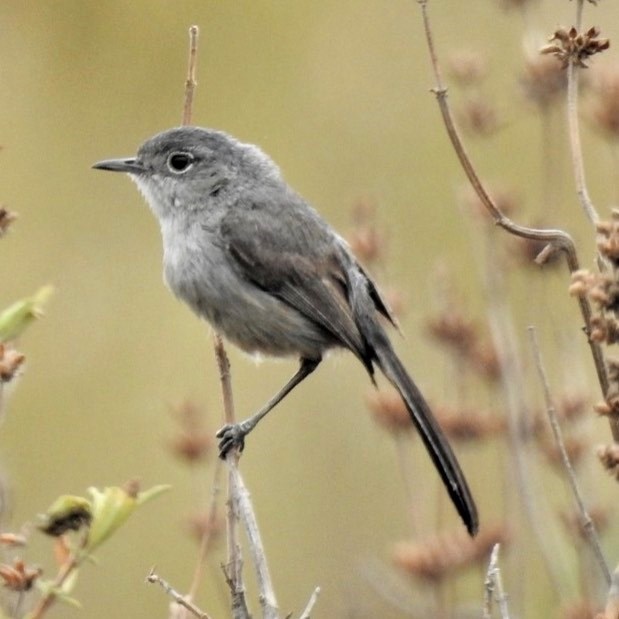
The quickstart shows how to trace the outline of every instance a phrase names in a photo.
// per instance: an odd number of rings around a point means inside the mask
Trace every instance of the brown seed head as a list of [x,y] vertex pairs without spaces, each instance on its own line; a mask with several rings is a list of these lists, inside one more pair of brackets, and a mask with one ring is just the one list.
[[466,317],[462,313],[455,311],[451,312],[447,311],[428,320],[427,325],[430,335],[438,341],[443,344],[453,348],[460,353],[467,355],[473,348],[478,338],[478,329],[474,322]]
[[402,432],[411,432],[413,428],[410,415],[400,395],[394,389],[389,390],[373,391],[366,398],[367,404],[376,422],[389,431],[395,434]]
[[596,450],[596,454],[605,470],[619,482],[619,444],[600,445]]
[[0,238],[6,233],[10,226],[13,221],[17,218],[17,214],[8,210],[4,207],[0,207]]
[[[513,215],[520,207],[520,200],[516,191],[505,187],[495,186],[489,188],[489,196],[496,207],[500,212],[507,216]],[[490,216],[486,207],[471,187],[467,185],[463,187],[460,193],[460,199],[462,203],[472,214],[488,224],[493,224],[494,220]]]
[[188,531],[197,541],[201,541],[205,535],[208,535],[211,542],[220,537],[225,528],[225,522],[219,515],[212,519],[211,514],[205,513],[197,513],[189,518],[188,523]]
[[16,559],[12,565],[4,564],[0,564],[0,577],[4,582],[4,586],[8,589],[21,592],[30,590],[37,578],[41,575],[42,571],[40,568],[33,568],[26,566],[22,560]]
[[23,534],[11,533],[8,532],[4,533],[0,533],[0,545],[11,547],[17,547],[26,546],[27,542],[26,536]]
[[561,65],[552,58],[545,55],[536,56],[526,61],[524,69],[520,79],[520,83],[525,97],[534,104],[542,109],[546,109],[555,102],[559,101],[566,88],[567,82],[566,72],[562,70]]
[[[560,518],[566,530],[570,536],[574,537],[586,542],[588,541],[588,533],[582,520],[582,516],[575,511],[560,511]],[[598,533],[600,533],[607,529],[610,521],[609,509],[599,506],[589,506],[587,511]]]
[[449,58],[447,64],[447,69],[451,78],[461,86],[464,87],[480,84],[487,75],[487,64],[485,56],[480,52],[472,50],[461,50],[452,54]]
[[[564,447],[570,462],[576,469],[588,451],[589,445],[586,440],[578,436],[564,436],[563,441]],[[555,441],[548,438],[541,439],[542,450],[548,461],[556,470],[563,470],[563,464],[562,453]]]
[[581,393],[565,393],[558,398],[556,405],[556,411],[559,418],[570,422],[575,421],[581,418],[586,414],[589,404],[589,400],[587,396]]
[[505,432],[505,423],[503,418],[496,415],[471,409],[457,409],[443,405],[434,407],[434,413],[441,427],[447,436],[456,440],[468,441],[484,439]]
[[429,581],[439,581],[466,567],[485,562],[493,546],[497,543],[505,544],[509,538],[506,526],[496,525],[483,528],[475,538],[470,538],[465,531],[461,530],[454,532],[442,533],[418,542],[402,542],[397,545],[393,553],[393,561],[397,567],[412,576]]
[[193,402],[186,400],[171,411],[179,427],[177,434],[169,442],[169,448],[174,455],[188,463],[194,463],[202,460],[210,454],[214,445],[213,435],[204,428],[205,411]]
[[385,255],[387,243],[385,236],[379,228],[376,222],[376,205],[369,201],[363,200],[358,202],[354,205],[352,214],[353,218],[353,227],[350,233],[346,236],[352,250],[362,263],[370,267],[381,261]]
[[140,491],[140,480],[136,477],[125,482],[122,487],[128,496],[132,498],[137,498]]
[[619,68],[614,66],[597,73],[592,85],[592,103],[590,115],[595,127],[599,129],[607,138],[614,140],[619,140]]
[[457,113],[459,123],[463,129],[471,136],[486,137],[493,135],[500,127],[497,111],[485,98],[480,97],[466,101],[459,106]]
[[559,59],[563,68],[567,67],[571,61],[577,66],[587,68],[585,61],[591,56],[601,52],[609,48],[610,44],[609,40],[599,38],[600,31],[595,27],[590,28],[585,32],[579,33],[574,26],[568,30],[562,28],[557,30],[549,40],[550,44],[541,49],[539,53],[553,55]]
[[25,360],[25,355],[4,344],[0,343],[0,381],[4,383],[9,382],[17,375],[20,368]]
[[[519,264],[539,272],[541,267],[548,269],[558,268],[562,265],[561,254],[557,251],[553,252],[544,258],[542,265],[539,260],[543,251],[548,247],[548,243],[538,240],[519,237],[513,237],[510,247],[513,255]],[[534,227],[544,227],[540,225],[534,225]]]
[[480,375],[487,380],[493,382],[498,381],[501,375],[501,365],[497,350],[492,341],[485,341],[483,342],[478,342],[471,352],[471,359],[473,366]]

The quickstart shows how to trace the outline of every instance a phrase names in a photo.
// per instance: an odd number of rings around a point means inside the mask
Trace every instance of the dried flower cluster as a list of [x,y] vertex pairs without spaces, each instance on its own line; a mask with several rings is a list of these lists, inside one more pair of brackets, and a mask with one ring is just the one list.
[[2,237],[7,231],[12,222],[17,218],[17,215],[3,207],[0,207],[0,237]]
[[592,86],[592,97],[591,118],[596,127],[608,138],[614,140],[619,140],[619,68],[613,67],[614,68],[598,72]]
[[468,367],[476,371],[483,377],[492,381],[497,380],[500,374],[500,366],[496,351],[489,341],[483,339],[479,329],[475,322],[468,318],[462,313],[454,309],[445,311],[430,318],[427,323],[428,332],[437,341],[452,349]]
[[206,535],[210,540],[218,539],[225,530],[225,522],[223,518],[216,514],[206,513],[202,512],[194,515],[189,518],[187,522],[188,533],[198,541],[202,541]]
[[204,425],[204,411],[194,403],[190,401],[186,401],[172,409],[172,413],[178,424],[178,433],[170,442],[169,447],[173,454],[179,458],[189,463],[194,463],[200,461],[209,455],[213,447],[213,440],[212,433],[208,432]]
[[599,446],[596,451],[596,454],[602,465],[605,470],[619,482],[619,444],[612,443],[614,444]]
[[461,409],[443,405],[434,408],[435,415],[446,435],[456,440],[466,441],[486,439],[504,432],[506,427],[505,421],[503,417],[491,412],[485,412],[470,408]]
[[[489,196],[500,212],[509,217],[519,210],[520,206],[520,200],[517,194],[514,190],[508,188],[497,186],[489,188]],[[460,192],[460,199],[464,206],[483,222],[488,224],[492,223],[492,219],[488,215],[487,209],[475,191],[469,185],[465,185]]]
[[456,83],[462,87],[476,86],[484,80],[487,75],[487,62],[485,57],[482,53],[472,50],[460,50],[449,57],[447,67],[450,76]]
[[[619,343],[619,211],[613,209],[610,221],[602,221],[597,224],[598,241],[597,246],[600,254],[606,262],[608,267],[604,273],[593,273],[587,270],[579,270],[573,274],[569,290],[573,296],[587,296],[596,308],[596,312],[591,321],[591,331],[589,335],[592,340],[609,345]],[[599,414],[609,416],[619,416],[619,361],[607,359],[609,386],[604,401],[596,404],[594,408]]]
[[488,137],[496,133],[501,125],[498,114],[495,107],[491,104],[487,98],[479,96],[463,102],[458,108],[457,117],[460,125],[470,136],[484,137]]
[[373,391],[367,396],[367,404],[376,422],[389,431],[395,434],[402,432],[410,433],[413,429],[410,415],[400,395],[392,388],[387,390]]
[[557,30],[549,40],[550,44],[541,49],[539,53],[553,55],[559,59],[563,68],[568,66],[572,62],[577,66],[584,68],[588,66],[585,62],[588,58],[609,48],[610,44],[608,39],[599,38],[600,32],[598,28],[592,27],[583,33],[579,33],[574,26],[568,30],[561,28]]
[[2,578],[5,587],[13,591],[17,591],[21,592],[30,590],[37,578],[41,575],[42,571],[40,568],[32,568],[27,566],[22,560],[16,559],[12,565],[4,564],[0,564],[0,578]]
[[393,560],[396,566],[408,574],[428,581],[439,581],[466,567],[485,562],[493,546],[497,543],[505,544],[509,536],[506,526],[496,525],[481,530],[475,538],[471,538],[463,531],[445,533],[427,538],[419,542],[402,542],[396,546],[393,555]]
[[4,344],[0,343],[0,382],[4,383],[9,382],[17,375],[20,368],[25,360],[25,355]]
[[[585,542],[588,540],[588,534],[583,523],[582,517],[579,513],[572,511],[568,512],[562,511],[560,514],[561,521],[570,537],[579,539]],[[610,523],[610,517],[609,510],[605,508],[597,506],[593,506],[588,508],[587,512],[591,519],[595,527],[596,531],[600,533],[607,529]]]
[[[562,426],[563,440],[563,446],[567,452],[568,458],[573,467],[576,468],[590,452],[590,445],[587,435],[583,434],[581,422],[589,409],[588,399],[582,394],[566,394],[556,398],[554,409],[556,417]],[[532,431],[538,447],[548,462],[559,472],[565,470],[561,451],[545,420],[547,413],[540,413],[535,416]]]
[[366,266],[370,267],[381,261],[384,256],[386,249],[386,239],[384,234],[379,229],[376,223],[376,208],[374,204],[366,200],[362,200],[354,205],[352,213],[353,223],[353,228],[347,236],[347,239],[352,250],[356,257]]
[[544,110],[559,100],[566,89],[567,83],[567,77],[561,66],[552,57],[541,55],[527,60],[521,77],[520,82],[525,98]]
[[[379,228],[376,223],[376,204],[366,200],[360,200],[354,206],[352,211],[353,227],[347,236],[348,241],[352,251],[364,266],[373,271],[382,266],[387,252],[387,241],[386,236]],[[401,292],[395,288],[382,286],[382,295],[393,316],[400,317],[404,311],[405,305]]]

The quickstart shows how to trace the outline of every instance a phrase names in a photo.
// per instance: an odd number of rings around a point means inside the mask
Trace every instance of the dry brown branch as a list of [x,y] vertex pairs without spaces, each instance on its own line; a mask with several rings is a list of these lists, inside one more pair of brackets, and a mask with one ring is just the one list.
[[[429,0],[417,0],[421,9],[424,29],[435,85],[432,91],[436,97],[443,121],[454,150],[465,173],[474,190],[496,225],[513,235],[550,244],[554,251],[560,251],[565,257],[568,268],[571,274],[579,269],[579,262],[574,242],[567,232],[557,229],[538,229],[523,226],[514,222],[500,210],[490,196],[480,179],[468,155],[455,125],[447,97],[447,90],[443,82],[437,56],[427,6]],[[578,303],[585,324],[584,329],[592,355],[602,393],[605,397],[609,384],[605,361],[600,345],[591,339],[590,335],[592,330],[591,322],[592,312],[589,300],[579,296]],[[619,442],[619,420],[609,419],[613,438]]]
[[196,75],[196,71],[198,55],[198,45],[199,29],[197,25],[192,25],[189,29],[189,46],[188,71],[186,80],[182,120],[182,125],[187,125],[191,124],[193,107],[194,94],[197,84]]
[[[238,540],[238,493],[235,473],[239,457],[239,449],[231,449],[226,458],[228,468],[227,533],[228,561],[224,569],[225,576],[231,590],[232,600],[232,610],[234,619],[245,619],[250,617],[245,597],[245,590],[242,574],[242,559],[240,547]],[[229,360],[221,336],[215,332],[214,339],[214,348],[219,371],[224,411],[224,416],[226,423],[234,423],[235,419]]]

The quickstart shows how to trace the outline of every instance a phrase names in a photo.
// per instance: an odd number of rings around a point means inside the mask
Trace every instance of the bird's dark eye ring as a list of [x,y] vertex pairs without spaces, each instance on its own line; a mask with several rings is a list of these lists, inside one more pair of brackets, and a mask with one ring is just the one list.
[[193,165],[195,158],[191,153],[185,152],[174,152],[167,158],[167,164],[170,171],[176,174],[180,174],[185,172]]

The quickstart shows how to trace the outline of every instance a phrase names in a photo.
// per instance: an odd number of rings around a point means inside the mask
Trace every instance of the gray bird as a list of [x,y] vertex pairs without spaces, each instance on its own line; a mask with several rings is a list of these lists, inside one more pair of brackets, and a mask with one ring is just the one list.
[[374,382],[375,365],[398,390],[458,512],[472,536],[478,531],[478,517],[476,507],[462,470],[422,394],[397,357],[379,319],[379,314],[395,326],[395,319],[376,286],[352,254],[346,243],[302,197],[286,184],[276,164],[256,146],[242,143],[224,132],[195,127],[181,127],[165,131],[147,140],[139,149],[136,157],[101,161],[94,168],[126,173],[134,180],[160,223],[164,250],[163,262],[165,279],[172,292],[233,343],[246,352],[300,359],[300,368],[289,381],[261,410],[241,423],[224,426],[217,434],[222,458],[233,446],[243,448],[245,437],[267,413],[318,366],[328,349],[347,348],[359,359]]

